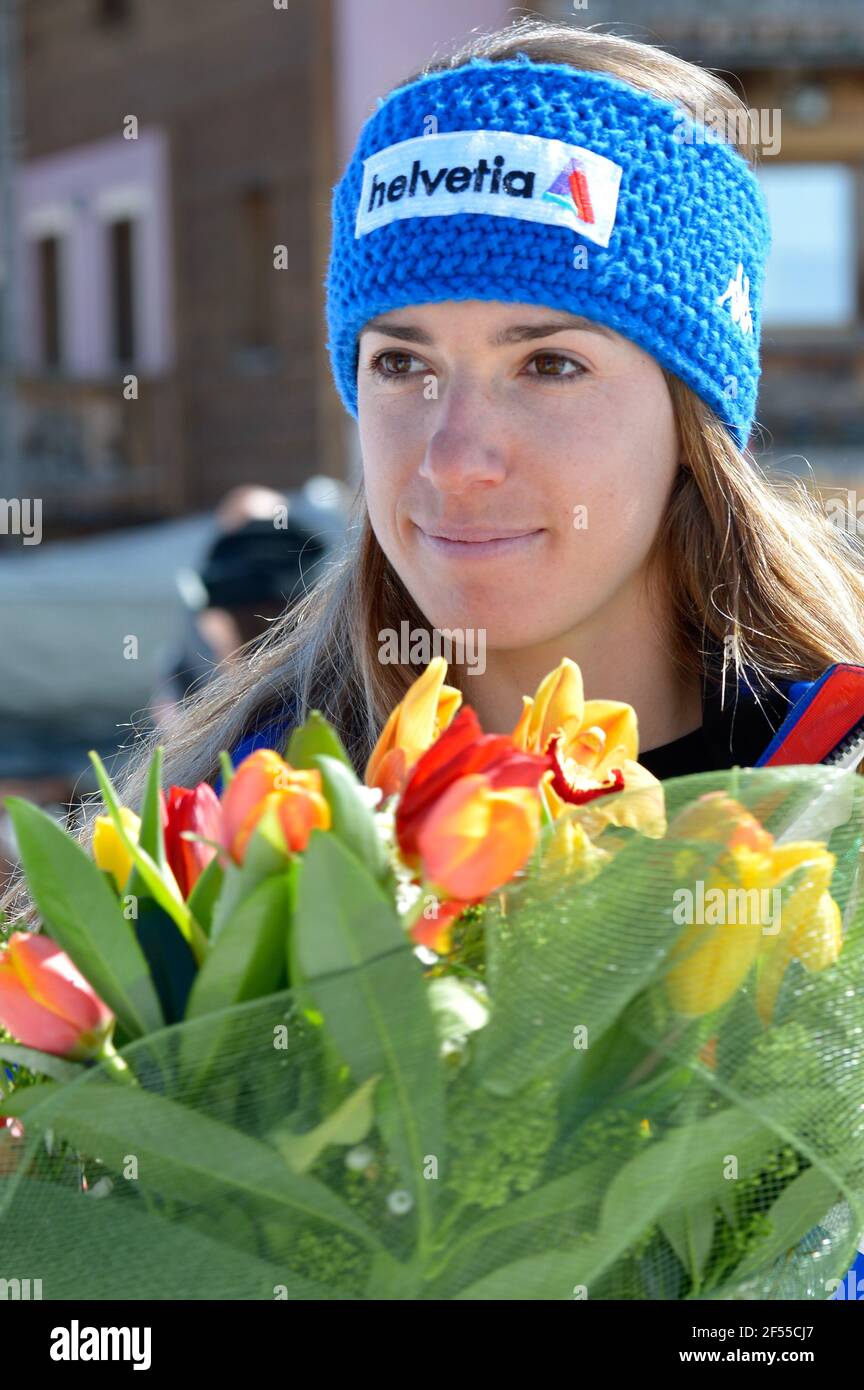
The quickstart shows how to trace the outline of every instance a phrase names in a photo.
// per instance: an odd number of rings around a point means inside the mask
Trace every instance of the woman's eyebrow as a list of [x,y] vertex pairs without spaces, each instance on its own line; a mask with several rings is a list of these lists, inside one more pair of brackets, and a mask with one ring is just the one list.
[[360,336],[367,332],[376,332],[405,341],[426,345],[432,345],[434,341],[433,337],[424,330],[414,326],[393,324],[373,318],[368,320],[360,331]]
[[491,345],[500,345],[531,340],[566,331],[581,331],[594,333],[612,340],[617,336],[604,326],[581,316],[568,315],[565,321],[560,318],[537,324],[523,325],[515,325],[502,330],[493,337]]
[[[616,335],[604,326],[582,316],[568,315],[564,319],[560,317],[537,324],[513,325],[501,330],[490,339],[490,345],[497,346],[533,340],[568,331],[592,332],[613,341]],[[434,338],[425,330],[413,325],[386,322],[379,318],[371,318],[361,330],[361,334],[372,331],[404,341],[429,346],[434,344]]]

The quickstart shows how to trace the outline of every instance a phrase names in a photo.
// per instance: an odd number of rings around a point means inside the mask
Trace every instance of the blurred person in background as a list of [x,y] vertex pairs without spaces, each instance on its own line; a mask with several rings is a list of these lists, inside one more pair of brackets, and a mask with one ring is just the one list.
[[177,584],[184,606],[184,631],[168,660],[166,673],[151,702],[153,716],[159,726],[165,726],[190,690],[199,689],[241,649],[261,635],[293,602],[309,592],[341,527],[339,516],[339,488],[335,483],[325,505],[322,485],[331,481],[313,478],[299,494],[285,494],[263,486],[240,486],[228,492],[215,512],[216,536],[199,571],[189,569],[178,572]]

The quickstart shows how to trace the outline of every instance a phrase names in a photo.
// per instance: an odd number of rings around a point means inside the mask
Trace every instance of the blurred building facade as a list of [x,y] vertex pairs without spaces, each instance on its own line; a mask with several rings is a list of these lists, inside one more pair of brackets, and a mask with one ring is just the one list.
[[[344,478],[357,469],[356,431],[345,418],[330,379],[323,308],[331,190],[377,97],[476,28],[503,26],[516,12],[502,0],[418,0],[395,7],[385,0],[17,0],[22,144],[15,184],[18,491],[43,498],[45,537],[183,515],[213,506],[229,487],[248,481],[289,489],[313,472]],[[763,316],[764,369],[758,416],[773,456],[802,454],[844,477],[864,467],[864,4],[859,0],[718,0],[709,8],[683,0],[540,0],[534,11],[578,25],[600,25],[670,49],[726,75],[763,122],[758,170],[773,216],[775,239]],[[765,143],[773,118],[779,139]]]
[[251,5],[240,0],[23,0],[18,4],[20,109],[23,138],[16,183],[17,429],[21,488],[44,499],[45,536],[179,515],[211,506],[235,483],[250,481],[289,489],[314,472],[339,472],[334,399],[327,378],[321,301],[334,162],[330,4]]

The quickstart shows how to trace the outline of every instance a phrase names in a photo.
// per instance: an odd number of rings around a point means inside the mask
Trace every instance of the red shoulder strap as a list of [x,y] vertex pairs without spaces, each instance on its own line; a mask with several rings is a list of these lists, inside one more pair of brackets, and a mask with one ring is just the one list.
[[864,666],[839,663],[829,668],[796,703],[756,765],[761,766],[820,763],[854,766],[864,757]]

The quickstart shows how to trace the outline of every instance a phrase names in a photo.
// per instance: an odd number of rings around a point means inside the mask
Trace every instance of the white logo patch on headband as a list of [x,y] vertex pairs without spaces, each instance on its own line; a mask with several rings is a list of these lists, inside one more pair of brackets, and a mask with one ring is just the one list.
[[422,216],[445,216],[460,213],[481,213],[566,227],[606,248],[614,226],[622,166],[588,149],[541,137],[488,130],[476,130],[415,137],[383,149],[364,160],[364,177],[355,226],[355,239],[399,219]]

